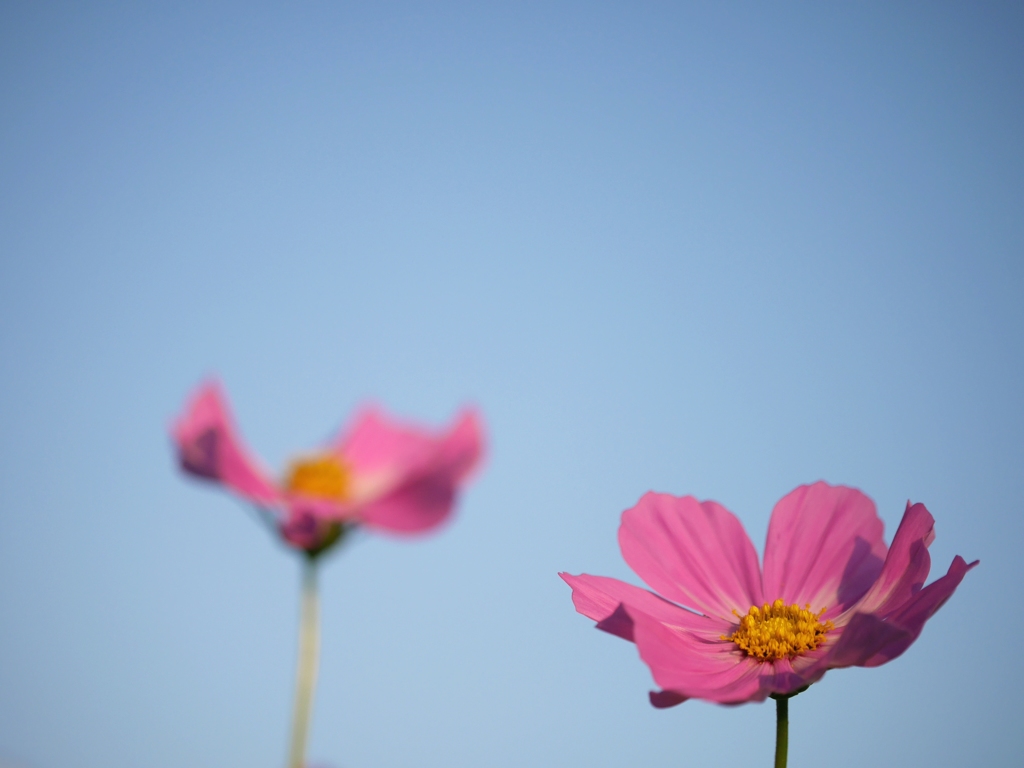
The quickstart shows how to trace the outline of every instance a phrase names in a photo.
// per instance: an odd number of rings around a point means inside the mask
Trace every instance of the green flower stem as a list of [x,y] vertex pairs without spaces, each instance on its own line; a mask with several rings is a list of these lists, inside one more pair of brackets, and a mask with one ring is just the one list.
[[773,697],[776,701],[777,724],[776,731],[775,768],[786,768],[787,763],[788,741],[788,703],[790,696]]
[[291,745],[288,764],[290,768],[304,768],[305,758],[317,673],[319,649],[319,614],[317,576],[317,559],[311,556],[304,559],[296,687]]

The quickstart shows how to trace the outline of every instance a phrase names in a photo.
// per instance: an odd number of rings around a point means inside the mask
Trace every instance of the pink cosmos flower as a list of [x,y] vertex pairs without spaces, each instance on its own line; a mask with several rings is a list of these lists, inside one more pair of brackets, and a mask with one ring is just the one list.
[[718,503],[650,492],[623,514],[618,539],[624,559],[653,592],[605,576],[559,574],[572,588],[576,611],[597,621],[598,628],[633,642],[662,690],[649,694],[654,707],[671,707],[693,697],[733,705],[793,694],[820,679],[829,669],[853,666],[877,667],[901,655],[918,637],[926,621],[943,605],[976,562],[969,564],[956,555],[946,575],[924,587],[931,563],[927,548],[934,539],[934,520],[923,504],[908,504],[890,548],[883,542],[883,525],[871,500],[857,489],[818,483],[797,488],[776,504],[770,520],[762,570],[752,543],[735,516]]
[[235,431],[224,394],[217,382],[207,382],[194,394],[172,429],[182,468],[193,475],[218,482],[273,515],[283,538],[292,546],[316,555],[334,543],[349,525],[356,524],[397,533],[416,533],[439,526],[451,513],[457,491],[480,460],[483,452],[482,426],[476,412],[467,409],[446,429],[436,433],[394,422],[374,407],[361,411],[337,440],[291,463],[283,478],[276,480],[250,457]]

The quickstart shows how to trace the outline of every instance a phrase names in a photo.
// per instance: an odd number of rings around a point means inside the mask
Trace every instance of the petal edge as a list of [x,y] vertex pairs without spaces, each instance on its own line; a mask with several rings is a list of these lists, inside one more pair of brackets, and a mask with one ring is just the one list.
[[176,421],[172,428],[173,439],[178,449],[179,461],[183,470],[198,477],[222,483],[249,500],[263,504],[275,504],[279,499],[279,492],[256,461],[249,457],[243,444],[236,434],[226,399],[217,381],[207,381],[192,395],[183,413]]

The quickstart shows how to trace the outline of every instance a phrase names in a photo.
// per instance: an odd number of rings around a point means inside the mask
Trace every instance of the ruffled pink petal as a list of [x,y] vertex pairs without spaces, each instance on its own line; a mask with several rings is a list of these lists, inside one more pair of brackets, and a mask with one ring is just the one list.
[[811,485],[799,487],[779,501],[772,513],[766,542],[764,564],[764,592],[770,601],[781,597],[787,604],[810,605],[815,611],[827,606],[826,618],[837,615],[862,597],[879,575],[887,550],[883,537],[883,525],[870,498],[855,489],[818,482]]
[[202,385],[192,397],[172,429],[173,438],[178,448],[180,464],[185,471],[200,477],[224,483],[244,497],[258,503],[271,504],[278,500],[279,492],[263,470],[249,457],[241,442],[236,436],[226,399],[217,383],[211,381]]
[[649,492],[632,508],[623,513],[618,536],[623,557],[644,582],[668,599],[706,614],[732,621],[734,610],[744,613],[753,605],[763,603],[760,571],[755,550],[738,519],[715,501],[699,502],[692,497],[678,497]]
[[[875,664],[870,664],[871,659],[886,649],[901,648],[900,653],[915,640],[910,631],[898,625],[888,622],[873,614],[855,614],[845,627],[843,632],[830,652],[819,664],[819,668],[840,668],[852,666],[875,666],[885,662],[879,661]],[[894,658],[898,653],[889,657]]]
[[597,628],[633,642],[633,626],[632,613],[641,612],[654,619],[668,625],[686,629],[697,636],[710,640],[730,631],[730,625],[723,620],[704,616],[686,610],[649,591],[612,578],[582,574],[576,577],[566,573],[558,574],[573,590],[572,600],[578,612],[598,622]]
[[634,623],[634,639],[642,659],[649,667],[656,683],[665,691],[687,698],[698,698],[725,704],[737,704],[766,698],[769,692],[761,688],[762,665],[745,656],[727,641],[703,640],[684,630],[673,628],[639,611],[633,611],[627,608]]
[[910,600],[924,585],[930,569],[930,557],[927,548],[935,538],[934,519],[923,504],[912,505],[908,502],[907,508],[889,549],[880,575],[864,597],[849,609],[849,613],[878,613],[884,615]]
[[[484,440],[481,423],[475,411],[465,411],[449,430],[437,438],[423,443],[423,433],[413,437],[411,430],[394,430],[375,417],[373,427],[366,421],[356,433],[358,438],[346,445],[344,455],[358,472],[387,466],[385,446],[393,447],[395,460],[391,464],[392,480],[378,498],[368,500],[360,507],[358,518],[370,527],[401,533],[420,532],[437,526],[449,516],[453,508],[458,487],[467,479],[482,457]],[[377,442],[370,438],[373,431],[379,436]]]
[[966,574],[980,563],[979,559],[969,564],[957,554],[946,574],[918,592],[914,596],[898,607],[886,610],[882,615],[888,620],[918,631],[921,626],[938,611],[953,594]]
[[901,655],[919,636],[926,622],[954,592],[968,571],[977,565],[978,560],[968,565],[961,556],[956,556],[946,574],[918,592],[897,608],[884,614],[856,613],[851,617],[838,640],[822,660],[823,664],[830,668],[853,666],[875,667],[885,663]]

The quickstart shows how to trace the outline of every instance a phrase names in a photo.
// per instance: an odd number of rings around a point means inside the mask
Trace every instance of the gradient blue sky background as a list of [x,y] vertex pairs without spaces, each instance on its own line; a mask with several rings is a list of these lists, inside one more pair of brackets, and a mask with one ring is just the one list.
[[483,409],[492,441],[488,464],[443,532],[410,542],[365,535],[328,563],[324,572],[322,673],[310,751],[315,763],[341,768],[428,766],[740,766],[769,764],[775,723],[772,705],[649,707],[650,674],[631,645],[599,632],[573,608],[559,569],[634,579],[615,543],[619,514],[650,489],[717,499],[737,512],[760,548],[773,503],[796,485],[821,478],[860,487],[877,501],[890,538],[908,498],[926,503],[937,519],[932,576],[958,554],[983,560],[906,655],[882,669],[835,671],[791,703],[791,765],[1006,765],[1022,752],[1024,375],[1024,16],[1018,4],[858,4],[852,8],[627,4],[311,4],[293,8],[204,2],[167,9],[4,3],[0,22],[0,764],[29,768],[270,768],[283,764],[292,694],[299,565],[232,497],[178,475],[165,429],[195,384],[214,372],[225,382],[246,440],[273,467],[330,436],[368,398],[405,417],[439,425],[466,401]]

